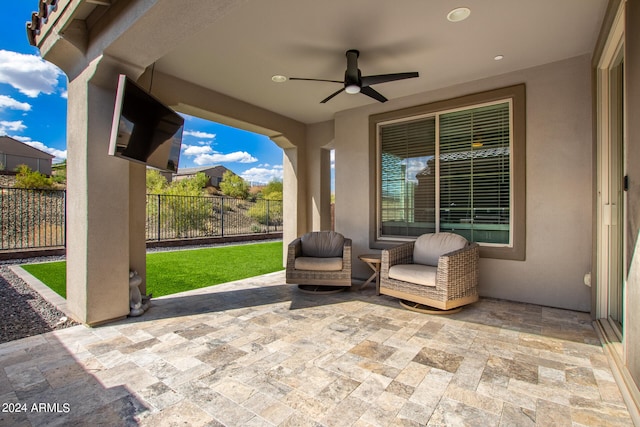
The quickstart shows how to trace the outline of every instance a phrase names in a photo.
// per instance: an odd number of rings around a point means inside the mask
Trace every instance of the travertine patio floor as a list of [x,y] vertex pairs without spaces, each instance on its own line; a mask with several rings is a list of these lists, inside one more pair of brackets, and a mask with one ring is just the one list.
[[261,277],[153,300],[153,307],[143,316],[95,328],[80,326],[0,345],[0,425],[23,426],[83,425],[214,426],[222,425],[359,426],[419,425],[528,426],[632,425],[588,314],[485,298],[454,316],[432,316],[403,310],[393,298],[375,295],[373,287],[330,295],[307,295],[284,283],[283,272]]

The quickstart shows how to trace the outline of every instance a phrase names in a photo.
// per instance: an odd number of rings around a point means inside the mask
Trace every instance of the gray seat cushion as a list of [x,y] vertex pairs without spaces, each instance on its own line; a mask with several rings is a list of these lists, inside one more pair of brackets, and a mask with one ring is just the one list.
[[389,278],[401,281],[428,286],[436,287],[436,277],[437,267],[418,264],[398,264],[389,268]]
[[344,236],[339,233],[331,231],[310,232],[301,237],[301,243],[302,255],[306,257],[315,257],[322,258],[343,257]]
[[450,252],[464,248],[469,242],[463,237],[456,234],[443,232],[443,233],[426,234],[422,235],[416,239],[414,248],[413,257],[414,263],[432,266],[437,266],[439,257]]
[[297,270],[320,271],[341,271],[343,267],[343,261],[341,257],[324,258],[316,257],[297,257],[294,262],[294,268]]

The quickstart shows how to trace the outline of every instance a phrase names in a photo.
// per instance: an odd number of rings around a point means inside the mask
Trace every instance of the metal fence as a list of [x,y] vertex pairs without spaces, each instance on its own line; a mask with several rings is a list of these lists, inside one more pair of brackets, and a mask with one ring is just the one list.
[[0,250],[8,250],[53,247],[64,247],[66,242],[65,216],[66,200],[66,192],[62,190],[30,190],[11,188],[0,188]]
[[[283,220],[282,209],[282,201],[262,200],[251,201],[217,196],[208,196],[196,197],[148,194],[146,201],[146,241],[155,241],[254,234],[282,231]],[[31,190],[12,188],[0,188],[0,251],[57,247],[64,247],[66,243],[66,192],[62,190]]]
[[148,194],[147,199],[146,234],[147,240],[157,240],[184,239],[202,237],[218,237],[273,232],[282,230],[282,201],[264,200],[251,201],[217,196],[206,197],[194,196],[180,196]]

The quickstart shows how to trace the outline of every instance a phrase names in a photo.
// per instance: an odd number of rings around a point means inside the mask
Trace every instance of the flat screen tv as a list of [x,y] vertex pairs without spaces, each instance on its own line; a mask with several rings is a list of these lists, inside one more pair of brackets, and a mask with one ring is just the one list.
[[148,93],[125,75],[120,75],[118,85],[110,139],[109,154],[132,161],[142,163],[164,171],[176,172],[178,167],[184,121],[181,116]]

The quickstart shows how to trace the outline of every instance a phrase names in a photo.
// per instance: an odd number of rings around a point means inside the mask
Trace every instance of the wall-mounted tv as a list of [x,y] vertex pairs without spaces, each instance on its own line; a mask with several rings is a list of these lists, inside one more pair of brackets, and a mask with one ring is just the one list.
[[109,154],[132,161],[143,163],[161,170],[172,172],[176,172],[178,167],[184,121],[181,116],[148,93],[125,75],[120,75],[118,85],[110,139]]

